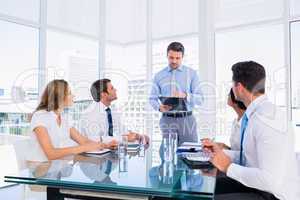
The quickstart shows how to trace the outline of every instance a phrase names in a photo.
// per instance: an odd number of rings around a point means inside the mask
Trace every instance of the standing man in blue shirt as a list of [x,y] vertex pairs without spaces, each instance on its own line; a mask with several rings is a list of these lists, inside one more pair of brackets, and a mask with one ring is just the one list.
[[[167,49],[168,66],[167,66],[156,74],[154,78],[151,93],[149,99],[150,103],[154,110],[162,112],[162,117],[160,121],[160,128],[163,135],[171,131],[177,133],[178,137],[178,143],[179,145],[185,142],[198,142],[197,127],[195,118],[192,114],[192,110],[195,105],[201,105],[203,101],[203,96],[200,87],[199,79],[196,71],[182,64],[184,53],[184,46],[178,42],[172,42]],[[159,100],[159,96],[168,97],[176,97],[183,98],[187,108],[186,111],[180,111],[172,110],[172,106],[161,104]]]

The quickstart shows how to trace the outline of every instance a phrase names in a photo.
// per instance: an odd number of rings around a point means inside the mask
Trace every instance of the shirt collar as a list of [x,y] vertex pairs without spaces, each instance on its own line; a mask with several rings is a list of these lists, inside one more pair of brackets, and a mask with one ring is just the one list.
[[267,96],[266,95],[262,95],[258,97],[253,101],[252,101],[248,107],[247,108],[245,113],[248,118],[249,120],[249,118],[255,111],[257,107],[265,101],[267,100]]
[[110,108],[105,105],[100,101],[99,102],[99,106],[100,110],[104,110],[104,111],[108,108]]
[[[57,120],[59,116],[59,115],[58,115],[53,111],[49,111],[49,114],[55,118],[55,120]],[[61,121],[63,118],[64,113],[62,113],[64,112],[60,113],[60,115]]]
[[53,111],[49,111],[49,114],[56,118],[59,116]]
[[[183,65],[181,65],[176,69],[174,70],[176,71],[180,71],[180,73],[183,69]],[[168,66],[168,70],[170,73],[173,69],[169,64]]]

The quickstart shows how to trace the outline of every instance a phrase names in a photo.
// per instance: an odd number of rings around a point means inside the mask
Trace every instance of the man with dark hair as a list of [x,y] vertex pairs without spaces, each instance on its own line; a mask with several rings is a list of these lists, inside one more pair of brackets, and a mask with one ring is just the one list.
[[82,133],[91,139],[96,140],[103,140],[107,139],[108,141],[103,142],[109,142],[113,137],[123,135],[127,135],[129,141],[133,142],[133,141],[142,139],[145,143],[149,144],[149,137],[127,130],[125,126],[121,123],[121,117],[119,113],[115,113],[110,107],[112,102],[117,99],[117,90],[113,86],[109,79],[100,79],[93,83],[90,89],[92,97],[94,101],[85,111],[80,121],[80,126]]
[[294,150],[293,133],[291,126],[288,122],[287,115],[268,100],[267,96],[264,94],[266,74],[263,66],[253,61],[238,62],[232,66],[233,78],[233,92],[237,100],[242,101],[247,108],[242,118],[240,133],[240,150],[236,151],[227,150],[223,150],[214,142],[207,140],[202,143],[207,148],[211,148],[213,155],[211,161],[221,172],[226,173],[227,177],[219,177],[217,180],[215,199],[229,200],[247,199],[274,200],[278,199],[291,200],[299,198],[299,177],[296,166],[296,158]]
[[266,73],[264,67],[258,63],[257,63],[253,61],[249,61],[245,62],[241,62],[237,63],[232,66],[233,75],[232,80],[236,83],[242,83],[247,90],[254,94],[264,94],[265,92],[265,85]]
[[[115,91],[113,87],[109,87],[113,85],[111,85],[111,81],[108,79],[102,79],[95,81],[92,85],[90,89],[90,90],[92,97],[95,102],[99,102],[101,99],[101,93],[102,95],[109,94],[113,94],[112,97],[113,99],[111,100],[115,100],[117,98],[116,93],[116,89]],[[112,88],[112,92],[108,92],[108,88]]]
[[[172,42],[167,48],[168,65],[156,74],[154,78],[151,93],[149,99],[149,101],[154,110],[162,112],[162,117],[160,120],[160,128],[163,136],[171,131],[177,133],[178,137],[178,143],[179,145],[185,142],[197,142],[198,140],[196,120],[192,114],[192,111],[195,105],[201,105],[203,100],[203,96],[199,86],[201,85],[196,71],[182,64],[184,53],[184,46],[178,42]],[[172,108],[171,106],[159,102],[159,97],[177,97],[184,101],[186,108],[185,110],[177,110]]]

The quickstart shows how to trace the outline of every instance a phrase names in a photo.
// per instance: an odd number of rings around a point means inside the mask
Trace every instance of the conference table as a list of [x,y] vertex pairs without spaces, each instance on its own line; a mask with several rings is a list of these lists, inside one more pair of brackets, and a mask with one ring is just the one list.
[[136,152],[132,152],[123,158],[119,158],[117,153],[112,152],[102,155],[80,155],[69,157],[59,160],[55,160],[47,162],[28,162],[25,168],[17,174],[5,176],[5,182],[33,185],[39,185],[47,187],[47,200],[58,200],[66,198],[83,199],[126,199],[130,200],[139,199],[213,199],[216,181],[217,170],[215,168],[199,169],[193,169],[182,161],[178,156],[172,161],[163,161],[159,162],[152,158],[153,153],[147,149],[143,154]]

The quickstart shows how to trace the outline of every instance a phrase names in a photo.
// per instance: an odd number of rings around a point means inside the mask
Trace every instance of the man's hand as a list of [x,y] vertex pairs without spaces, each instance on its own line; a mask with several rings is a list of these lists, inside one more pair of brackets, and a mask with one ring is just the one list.
[[149,146],[150,142],[150,138],[146,135],[140,135],[139,141],[143,143],[146,150]]
[[172,106],[166,105],[161,104],[159,108],[159,111],[162,112],[167,112],[172,109]]
[[187,93],[184,92],[174,91],[172,94],[173,97],[184,98],[186,98],[187,97]]
[[210,140],[202,140],[202,142],[204,149],[208,150],[208,149],[212,152],[212,156],[210,160],[211,163],[217,168],[221,171],[225,173],[227,172],[227,170],[231,163],[231,161],[230,157],[225,154],[218,144],[213,142]]
[[114,139],[110,142],[105,144],[103,143],[104,144],[104,148],[110,149],[115,150],[113,149],[117,149],[118,143],[118,141]]
[[140,137],[141,136],[137,133],[133,132],[128,132],[130,133],[126,134],[128,141],[129,142],[133,142],[139,139]]
[[216,143],[221,149],[225,149],[229,150],[231,148],[224,143],[218,142]]
[[[231,148],[224,143],[218,142],[215,143],[219,146],[220,149],[229,149]],[[209,138],[205,138],[201,139],[202,143],[207,142],[214,142]]]

